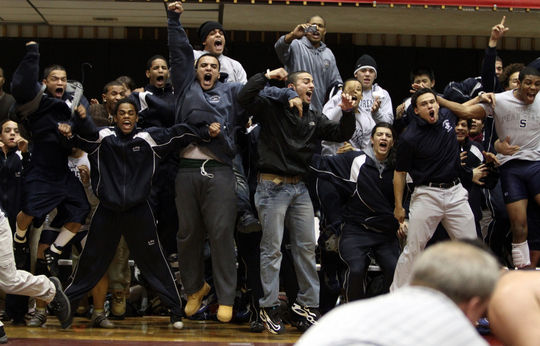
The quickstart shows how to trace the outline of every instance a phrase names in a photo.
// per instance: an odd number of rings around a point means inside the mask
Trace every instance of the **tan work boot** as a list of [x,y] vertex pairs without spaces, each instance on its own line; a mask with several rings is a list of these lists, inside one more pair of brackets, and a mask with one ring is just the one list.
[[211,288],[209,284],[205,282],[204,283],[201,289],[195,293],[190,295],[188,295],[187,302],[184,310],[187,317],[188,316],[189,317],[195,314],[200,308],[203,299],[209,292]]
[[233,306],[223,305],[219,305],[217,313],[217,317],[220,322],[222,322],[226,323],[231,321],[233,312]]

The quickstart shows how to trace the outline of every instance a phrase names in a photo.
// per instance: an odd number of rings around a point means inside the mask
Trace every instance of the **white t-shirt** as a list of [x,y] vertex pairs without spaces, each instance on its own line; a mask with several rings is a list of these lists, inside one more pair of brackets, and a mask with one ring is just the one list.
[[[393,116],[392,105],[389,93],[387,91],[376,84],[374,84],[371,90],[363,91],[362,99],[359,104],[358,109],[355,113],[356,123],[356,129],[353,135],[349,141],[353,147],[363,150],[370,146],[371,131],[377,123],[382,122],[393,123]],[[338,121],[342,118],[342,113],[340,105],[342,91],[338,91],[323,107],[323,113],[329,120]],[[343,143],[337,144],[333,142],[323,141],[323,154],[328,155],[337,153],[335,152]],[[374,95],[380,97],[381,104],[377,112],[373,113],[371,111],[373,104]]]
[[534,101],[531,105],[526,105],[520,100],[514,96],[514,90],[508,91],[496,94],[496,101],[495,108],[487,104],[481,104],[487,114],[493,114],[495,121],[495,126],[497,134],[500,140],[504,140],[507,136],[510,137],[510,144],[519,146],[520,148],[518,152],[511,156],[499,154],[497,156],[501,164],[516,159],[531,161],[540,161],[540,97],[536,96]]

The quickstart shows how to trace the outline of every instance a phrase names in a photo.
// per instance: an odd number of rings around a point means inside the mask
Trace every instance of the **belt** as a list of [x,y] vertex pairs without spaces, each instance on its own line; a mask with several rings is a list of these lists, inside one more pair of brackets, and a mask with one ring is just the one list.
[[460,183],[460,179],[458,178],[456,178],[450,182],[444,182],[440,183],[436,182],[429,182],[425,184],[422,184],[431,187],[433,187],[447,189],[459,184]]
[[286,176],[268,173],[259,173],[258,176],[258,181],[260,182],[263,180],[271,181],[278,185],[282,183],[291,184],[297,184],[302,181],[302,177],[300,176]]

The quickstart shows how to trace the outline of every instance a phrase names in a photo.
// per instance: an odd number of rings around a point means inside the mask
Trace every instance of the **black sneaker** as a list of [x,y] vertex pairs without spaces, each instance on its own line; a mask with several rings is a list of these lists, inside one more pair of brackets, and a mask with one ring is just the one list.
[[318,323],[317,321],[320,317],[320,313],[318,308],[302,306],[296,303],[294,303],[291,308],[293,314],[292,318],[293,322],[292,324],[299,330],[303,332],[307,330],[311,326]]
[[253,333],[260,333],[265,330],[265,325],[259,320],[254,320],[256,321],[251,321],[250,324],[249,331]]
[[57,277],[50,277],[49,280],[55,285],[56,289],[56,293],[54,299],[49,303],[49,307],[52,313],[57,317],[60,322],[62,328],[65,329],[69,328],[71,326],[73,319],[71,312],[71,306],[69,300],[65,294],[62,289],[62,285]]
[[[30,254],[30,250],[27,239],[25,236],[24,241],[24,242],[18,242],[14,240],[13,243],[13,248],[16,265],[17,270],[18,269],[22,269],[26,268],[27,263],[29,259]],[[14,236],[21,240],[17,235]]]
[[8,342],[8,339],[3,326],[0,326],[0,344],[4,344]]
[[61,255],[57,253],[52,251],[50,247],[44,251],[44,255],[50,275],[53,277],[58,277],[60,272],[58,262],[60,256]]
[[262,306],[260,310],[260,317],[266,328],[270,333],[275,334],[281,334],[285,333],[285,326],[280,316],[279,311],[279,306],[262,308]]
[[111,329],[115,327],[114,323],[109,320],[105,312],[103,311],[99,313],[94,312],[92,315],[91,320],[92,326],[98,328]]

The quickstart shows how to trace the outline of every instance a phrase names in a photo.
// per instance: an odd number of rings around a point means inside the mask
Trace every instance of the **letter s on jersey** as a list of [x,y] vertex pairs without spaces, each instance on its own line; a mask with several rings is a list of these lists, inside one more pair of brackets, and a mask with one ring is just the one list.
[[520,127],[522,128],[526,127],[527,123],[526,125],[526,119],[521,119],[520,122]]

